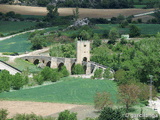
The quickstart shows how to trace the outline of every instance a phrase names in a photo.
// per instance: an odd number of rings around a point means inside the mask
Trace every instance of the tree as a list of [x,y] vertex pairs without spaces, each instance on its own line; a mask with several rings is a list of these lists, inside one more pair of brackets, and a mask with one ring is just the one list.
[[11,86],[12,86],[13,89],[17,90],[21,88],[22,86],[23,88],[24,83],[23,79],[20,73],[16,73],[13,77]]
[[51,80],[52,70],[51,68],[47,67],[45,67],[41,72],[42,77],[43,75],[44,81],[50,81]]
[[87,30],[82,30],[80,34],[78,35],[84,40],[89,40],[90,39],[90,35],[89,32],[85,31]]
[[77,6],[75,10],[73,10],[74,21],[75,20],[76,21],[79,17],[79,8]]
[[102,40],[101,42],[100,38],[97,33],[94,33],[93,40],[93,47],[98,47],[102,44]]
[[75,56],[76,53],[74,44],[66,44],[61,46],[61,50],[63,54],[63,57],[70,58],[76,57]]
[[85,72],[83,66],[81,64],[78,64],[74,65],[72,70],[72,74],[84,74]]
[[109,107],[105,107],[101,112],[99,118],[98,116],[98,120],[125,120],[128,118],[126,118],[123,110],[121,109],[113,109]]
[[106,68],[103,74],[104,79],[105,78],[112,79],[113,77],[113,72],[112,74],[110,68]]
[[32,47],[30,47],[34,50],[37,49],[41,49],[46,46],[46,44],[45,39],[41,36],[36,36],[32,38],[31,39]]
[[125,78],[126,73],[127,72],[122,69],[119,69],[119,70],[115,72],[114,77],[116,81],[118,81],[119,84],[123,84],[127,83],[126,76]]
[[9,71],[5,70],[2,70],[0,73],[0,84],[1,82],[0,87],[0,92],[7,91],[9,91],[11,86],[12,76],[13,75],[10,75]]
[[41,74],[37,74],[33,76],[33,78],[39,85],[43,84],[44,80],[43,76]]
[[124,85],[120,85],[119,88],[120,99],[121,103],[125,105],[126,111],[127,114],[129,112],[129,108],[136,103],[137,103],[138,99],[139,87],[137,85],[133,84],[122,84]]
[[62,66],[60,71],[59,72],[64,76],[62,77],[66,77],[69,76],[69,72],[66,68],[65,66]]
[[103,93],[98,92],[97,94],[96,92],[96,95],[94,99],[94,105],[96,109],[101,110],[105,107],[109,107],[113,104],[110,99],[110,94],[106,92],[101,92]]
[[139,28],[135,25],[131,25],[129,26],[130,30],[129,28],[129,33],[130,37],[135,37],[140,36],[141,32]]
[[103,76],[102,72],[104,71],[101,69],[96,69],[96,72],[95,70],[93,78],[102,78]]
[[48,12],[46,18],[46,19],[48,22],[51,21],[55,20],[55,18],[59,16],[58,9],[57,5],[56,7],[53,5],[47,5],[47,8]]
[[116,40],[119,36],[119,33],[117,29],[116,28],[112,28],[109,33],[109,39],[108,43],[111,44],[115,44]]
[[0,120],[6,120],[7,119],[8,111],[5,109],[0,109]]
[[70,113],[70,111],[66,110],[62,112],[61,112],[58,117],[58,120],[77,120],[77,113]]

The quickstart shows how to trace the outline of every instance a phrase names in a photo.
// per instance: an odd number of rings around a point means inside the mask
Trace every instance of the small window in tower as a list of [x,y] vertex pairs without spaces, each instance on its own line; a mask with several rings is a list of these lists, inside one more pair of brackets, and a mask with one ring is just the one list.
[[83,46],[86,47],[86,45]]

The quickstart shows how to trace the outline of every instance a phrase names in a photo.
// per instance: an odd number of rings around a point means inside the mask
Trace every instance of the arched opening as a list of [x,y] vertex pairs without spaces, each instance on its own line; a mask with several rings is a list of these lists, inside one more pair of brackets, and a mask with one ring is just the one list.
[[48,62],[47,62],[46,66],[51,67],[51,61],[50,61]]
[[34,62],[35,65],[39,64],[39,60],[37,58]]
[[43,63],[46,61],[42,60]]
[[83,61],[87,62],[87,57],[85,57],[84,56]]
[[64,63],[60,63],[58,66],[58,70],[59,72],[64,65]]
[[74,62],[71,67],[71,73],[73,76],[73,71],[75,64]]
[[27,59],[24,60],[29,62],[29,60]]

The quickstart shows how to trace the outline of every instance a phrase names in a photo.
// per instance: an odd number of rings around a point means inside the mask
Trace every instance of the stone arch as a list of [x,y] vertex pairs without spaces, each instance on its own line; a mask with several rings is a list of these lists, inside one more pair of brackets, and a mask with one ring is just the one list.
[[84,56],[83,61],[87,62],[87,57],[85,57]]
[[51,61],[48,61],[46,65],[46,66],[51,67]]
[[27,59],[24,60],[29,62],[29,60]]
[[58,70],[59,72],[64,65],[64,63],[60,63],[58,66]]
[[75,63],[73,63],[71,67],[71,74],[73,74],[73,69],[75,65]]
[[37,59],[32,63],[36,65],[39,64],[39,60]]

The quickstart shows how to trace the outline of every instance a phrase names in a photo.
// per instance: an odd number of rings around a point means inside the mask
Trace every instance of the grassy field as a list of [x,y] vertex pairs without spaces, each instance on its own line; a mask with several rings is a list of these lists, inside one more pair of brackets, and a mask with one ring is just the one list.
[[4,93],[0,93],[0,99],[12,100],[31,101],[51,102],[66,103],[86,104],[93,104],[94,97],[97,92],[107,91],[108,92],[112,95],[111,96],[112,101],[116,102],[117,86],[115,82],[107,80],[94,80],[90,79],[72,78],[63,78],[62,81],[60,81],[54,84],[54,83],[50,85],[42,86],[35,88],[26,89],[22,90]]
[[[91,18],[109,18],[119,16],[117,15],[121,14],[125,16],[129,16],[132,15],[146,12],[155,10],[153,9],[94,9],[80,8],[79,10],[79,14],[80,18],[88,17]],[[47,11],[45,7],[36,7],[26,6],[10,5],[0,5],[0,12],[4,12],[5,13],[11,11],[13,11],[20,14],[25,15],[34,15],[45,16],[47,13]],[[60,17],[61,16],[73,15],[73,9],[75,8],[59,8],[58,11],[60,13]]]
[[27,22],[21,21],[17,22],[7,21],[0,21],[0,33],[3,33],[5,35],[12,33],[21,31],[25,29],[30,28],[37,24],[36,22]]
[[[160,32],[160,25],[158,24],[135,24],[136,26],[140,28],[141,32],[141,34],[158,34],[156,33]],[[129,28],[120,28],[119,29],[118,24],[97,24],[95,29],[93,30],[98,33],[103,33],[104,30],[109,30],[113,27],[114,27],[118,28],[119,32],[123,34],[129,33]]]
[[39,68],[35,65],[27,61],[23,60],[19,58],[18,57],[15,61],[15,63],[8,63],[11,65],[17,68],[22,71],[28,69],[28,72],[31,73],[36,73],[42,70],[40,69],[42,68]]
[[29,35],[29,33],[25,33],[25,34],[18,35],[16,36],[3,41],[0,41],[0,52],[21,52],[30,51],[31,45],[30,41],[27,40]]
[[6,62],[4,61],[8,61],[9,58],[7,57],[0,57],[0,60]]
[[[21,34],[10,38],[2,41],[0,41],[0,52],[14,52],[23,53],[27,51],[31,51],[31,44],[29,40],[28,39],[28,38],[30,34],[29,32],[27,33]],[[46,32],[51,31],[57,30],[61,27],[56,26],[54,27],[46,28],[45,30]]]

